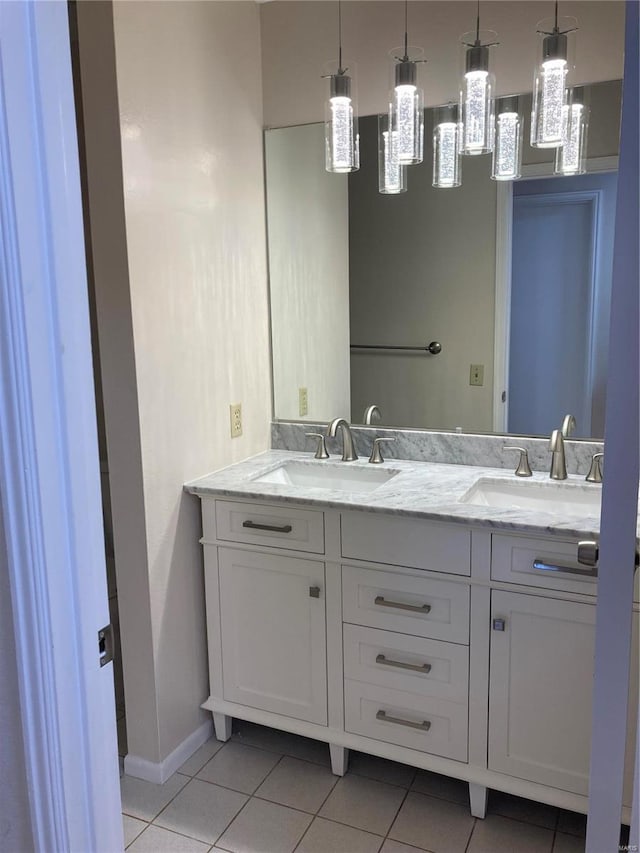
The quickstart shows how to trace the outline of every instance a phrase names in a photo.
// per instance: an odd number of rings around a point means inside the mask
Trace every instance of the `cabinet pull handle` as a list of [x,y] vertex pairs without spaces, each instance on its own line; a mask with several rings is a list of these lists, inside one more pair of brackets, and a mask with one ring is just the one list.
[[254,522],[250,520],[247,520],[242,523],[243,528],[276,532],[281,533],[288,533],[292,532],[292,525],[288,524],[279,526],[275,525],[262,524]]
[[428,663],[420,664],[415,664],[406,662],[396,661],[397,660],[387,658],[384,654],[378,654],[376,657],[376,663],[398,668],[408,670],[419,672],[427,675],[431,670],[432,666]]
[[426,720],[419,722],[412,721],[388,715],[384,710],[378,710],[376,714],[376,720],[383,721],[421,730],[422,731],[429,731],[432,722]]
[[387,601],[383,596],[376,596],[373,604],[380,606],[420,613],[427,614],[431,611],[431,604],[414,605],[400,602]]
[[598,573],[597,566],[588,569],[584,569],[577,567],[558,565],[552,563],[548,563],[539,559],[535,559],[532,564],[534,570],[550,572],[559,572],[571,574],[575,574],[588,577],[597,577]]

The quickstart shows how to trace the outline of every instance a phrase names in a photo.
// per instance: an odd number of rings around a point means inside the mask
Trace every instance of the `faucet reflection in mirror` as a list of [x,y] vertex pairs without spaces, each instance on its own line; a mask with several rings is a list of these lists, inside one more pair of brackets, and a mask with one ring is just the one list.
[[359,138],[357,113],[354,101],[353,82],[352,75],[347,74],[348,68],[343,67],[342,44],[342,27],[341,2],[338,0],[338,65],[336,73],[329,73],[324,75],[329,81],[329,98],[326,104],[325,115],[325,166],[327,171],[341,174],[357,171],[360,165],[359,156]]

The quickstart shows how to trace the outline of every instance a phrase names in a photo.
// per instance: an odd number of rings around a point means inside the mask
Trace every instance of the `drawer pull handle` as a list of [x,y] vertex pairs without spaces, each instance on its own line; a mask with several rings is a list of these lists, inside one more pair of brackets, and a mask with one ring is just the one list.
[[376,657],[376,663],[398,668],[428,674],[431,670],[432,666],[428,663],[420,664],[416,664],[398,661],[388,658],[383,654],[378,654]]
[[384,710],[378,710],[376,714],[376,720],[383,721],[421,730],[422,731],[429,731],[432,722],[426,720],[419,722],[412,721],[388,715]]
[[376,596],[373,604],[380,606],[420,613],[427,614],[431,611],[431,604],[414,605],[400,602],[387,601],[383,596]]
[[588,577],[597,577],[598,573],[597,566],[590,568],[583,569],[578,567],[564,566],[546,562],[542,560],[537,559],[532,562],[533,570],[549,572],[559,572],[571,574],[575,574]]
[[288,533],[292,532],[292,525],[288,524],[279,526],[275,525],[262,524],[254,522],[250,520],[247,520],[242,523],[243,528],[268,531],[280,533]]

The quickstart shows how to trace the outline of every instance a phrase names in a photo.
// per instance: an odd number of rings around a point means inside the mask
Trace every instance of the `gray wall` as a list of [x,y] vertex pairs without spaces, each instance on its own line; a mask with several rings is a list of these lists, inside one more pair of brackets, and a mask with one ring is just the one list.
[[[438,356],[376,353],[352,353],[351,362],[353,421],[359,421],[366,405],[375,403],[381,406],[384,424],[484,431],[492,429],[492,398],[496,207],[496,184],[488,178],[488,158],[464,158],[462,187],[448,190],[433,189],[431,162],[408,168],[408,192],[394,197],[378,194],[377,168],[377,118],[368,116],[360,121],[362,170],[349,176],[351,344],[425,345],[435,339],[443,345]],[[484,364],[484,386],[469,387],[470,364]],[[430,157],[432,129],[428,110],[425,128],[425,154]]]
[[1,503],[0,500],[0,745],[0,778],[2,782],[2,790],[0,794],[0,850],[10,853],[30,853],[34,848],[31,827],[19,695],[14,631]]

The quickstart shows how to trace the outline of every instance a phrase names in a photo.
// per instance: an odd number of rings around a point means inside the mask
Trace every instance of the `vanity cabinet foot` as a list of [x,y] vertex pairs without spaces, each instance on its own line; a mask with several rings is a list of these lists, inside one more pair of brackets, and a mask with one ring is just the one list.
[[217,712],[212,712],[216,738],[219,741],[225,742],[230,739],[232,732],[232,727],[233,717]]
[[331,764],[333,774],[340,776],[344,776],[348,768],[349,750],[345,748],[331,744],[329,746],[330,750]]
[[470,782],[469,787],[470,809],[471,813],[474,817],[484,819],[486,815],[488,791],[487,787],[482,785]]

